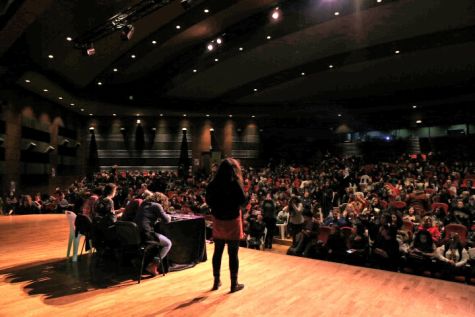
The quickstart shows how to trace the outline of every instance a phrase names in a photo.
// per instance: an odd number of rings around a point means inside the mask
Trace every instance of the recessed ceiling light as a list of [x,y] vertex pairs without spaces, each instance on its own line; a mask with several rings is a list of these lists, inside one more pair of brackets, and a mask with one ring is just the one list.
[[48,89],[43,89],[43,92],[48,92]]
[[418,124],[422,123],[422,120],[417,120],[416,123]]
[[337,10],[334,14],[336,16],[338,16],[340,14]]
[[26,83],[30,83],[31,81],[28,79],[25,80]]
[[181,29],[181,26],[180,25],[176,25],[176,29]]
[[331,63],[329,66],[330,69],[334,67]]
[[271,38],[271,36],[269,34],[266,38],[268,39],[266,40],[270,40]]
[[158,44],[157,43],[157,41],[153,40],[152,43],[154,45]]
[[243,51],[243,47],[239,47],[239,51]]
[[306,74],[307,73],[303,72],[302,71],[301,76],[305,76]]
[[183,117],[187,117],[187,114],[183,114]]
[[252,115],[251,118],[255,118],[255,115]]
[[81,108],[80,111],[84,112],[86,110],[83,108]]
[[70,106],[75,106],[75,104],[74,103],[70,103]]
[[276,7],[276,10],[275,8],[271,16],[272,18],[272,19],[276,20],[279,19],[280,15],[279,11]]
[[[132,95],[131,94],[128,98],[130,99],[128,100],[134,100],[134,96]],[[137,115],[138,115],[138,114],[137,113]]]
[[256,88],[253,89],[255,93],[256,92],[259,90]]
[[401,52],[399,50],[395,50],[394,52],[395,54],[399,54]]
[[115,113],[111,114],[114,116],[117,116],[117,114]]
[[103,83],[99,81],[98,83],[97,81],[97,85],[101,86],[102,84]]
[[220,60],[217,58],[216,57],[214,61],[217,62]]
[[135,115],[138,117],[141,115],[138,113]]
[[49,60],[50,59],[54,59],[54,57],[51,53],[50,55],[48,55]]
[[159,113],[161,114],[158,116],[163,117],[163,113]]
[[412,108],[415,109],[417,108],[417,105],[413,105]]
[[135,59],[136,57],[135,53],[134,55],[133,53],[131,56],[132,59]]
[[91,113],[89,113],[89,116],[93,116],[93,114]]
[[210,117],[210,115],[208,114],[206,114],[206,117]]
[[229,118],[232,118],[234,116],[231,114],[230,113]]
[[204,13],[209,13],[210,11],[208,9],[204,9]]
[[72,38],[70,37],[66,37],[66,39],[68,42],[72,41]]
[[118,72],[118,70],[119,69],[115,68],[114,67],[113,72]]
[[208,44],[207,47],[208,51],[212,51],[214,48],[215,47],[211,44]]
[[223,42],[221,38],[217,38],[217,41],[216,39],[217,44],[222,44],[222,42]]
[[193,69],[193,73],[196,73],[197,71],[197,69]]
[[343,114],[338,114],[338,117],[341,117],[342,115]]
[[381,0],[377,0],[377,3],[381,3],[383,1]]
[[63,100],[63,97],[61,96],[58,97],[59,100]]

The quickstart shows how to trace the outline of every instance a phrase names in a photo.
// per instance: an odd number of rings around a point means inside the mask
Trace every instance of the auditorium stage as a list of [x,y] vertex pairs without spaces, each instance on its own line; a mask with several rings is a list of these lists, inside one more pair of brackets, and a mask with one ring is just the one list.
[[[475,316],[475,287],[446,281],[325,262],[247,249],[240,249],[240,280],[247,285],[243,291],[230,295],[226,255],[223,259],[223,287],[217,292],[209,292],[212,282],[211,261],[199,264],[194,268],[151,279],[144,279],[140,285],[129,276],[116,277],[113,273],[97,278],[97,272],[88,267],[88,256],[84,256],[78,264],[68,263],[65,258],[69,228],[65,215],[33,215],[29,216],[0,216],[0,316],[216,316],[220,317],[237,316],[377,316]],[[208,255],[212,254],[212,245],[208,245]]]

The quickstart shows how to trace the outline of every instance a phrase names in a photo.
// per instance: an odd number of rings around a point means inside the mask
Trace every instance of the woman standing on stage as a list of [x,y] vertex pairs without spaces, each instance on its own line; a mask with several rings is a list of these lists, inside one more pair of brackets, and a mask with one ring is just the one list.
[[244,237],[241,210],[241,205],[245,204],[246,198],[243,189],[243,185],[242,174],[239,162],[231,158],[227,158],[222,161],[217,171],[215,176],[208,186],[206,192],[206,201],[211,210],[213,217],[213,237],[215,244],[215,248],[213,256],[213,268],[214,282],[212,290],[217,290],[221,284],[220,277],[220,271],[222,255],[226,244],[228,245],[229,263],[231,279],[231,292],[235,292],[243,289],[244,285],[238,283],[238,276],[239,264],[238,253],[240,240]]

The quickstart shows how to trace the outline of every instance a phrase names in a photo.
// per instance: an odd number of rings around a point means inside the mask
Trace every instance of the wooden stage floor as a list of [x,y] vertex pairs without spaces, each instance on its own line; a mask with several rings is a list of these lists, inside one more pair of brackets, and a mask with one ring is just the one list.
[[[89,271],[88,256],[84,256],[78,264],[72,264],[65,259],[69,227],[65,215],[0,216],[0,316],[212,316],[225,317],[232,316],[412,316],[475,316],[475,287],[452,282],[301,258],[240,248],[240,279],[246,286],[242,292],[230,294],[226,255],[223,259],[223,287],[217,292],[209,291],[212,281],[210,260],[191,269],[170,273],[164,277],[145,279],[139,285],[129,276],[118,277],[110,273],[98,274],[97,270]],[[211,259],[213,245],[208,245],[208,254]]]

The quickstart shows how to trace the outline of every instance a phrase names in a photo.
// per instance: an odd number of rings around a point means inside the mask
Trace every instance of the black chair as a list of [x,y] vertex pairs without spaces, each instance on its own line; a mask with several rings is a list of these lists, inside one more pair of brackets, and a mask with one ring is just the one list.
[[[138,226],[134,222],[124,221],[118,221],[114,224],[115,228],[116,237],[119,243],[119,247],[120,261],[127,255],[136,256],[140,257],[141,261],[138,278],[138,283],[140,283],[144,265],[145,258],[148,251],[152,248],[159,248],[158,242],[153,242],[142,244],[140,232]],[[165,272],[162,259],[160,257],[160,262],[162,273],[165,276]]]

